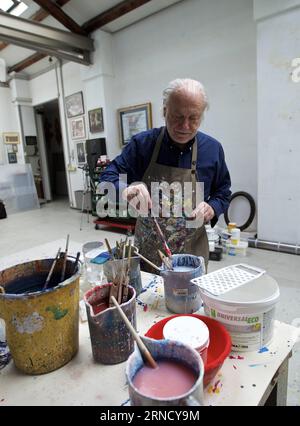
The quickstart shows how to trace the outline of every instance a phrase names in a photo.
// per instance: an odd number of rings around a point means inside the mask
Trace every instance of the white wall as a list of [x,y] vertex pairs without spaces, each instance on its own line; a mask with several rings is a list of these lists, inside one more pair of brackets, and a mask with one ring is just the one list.
[[[300,227],[299,223],[300,199],[300,174],[299,170],[300,148],[299,138],[300,132],[300,83],[292,81],[292,60],[300,56],[300,0],[297,7],[258,22],[257,42],[258,48],[257,56],[258,68],[258,178],[259,185],[258,190],[259,211],[258,230],[258,238],[274,241],[279,241],[294,244],[300,244]],[[266,13],[269,2],[261,0],[260,5]]]
[[[232,191],[244,190],[248,192],[257,200],[256,97],[256,27],[253,17],[252,0],[201,1],[197,0],[185,0],[115,34],[113,41],[113,47],[116,79],[115,84],[116,108],[147,102],[152,102],[154,127],[163,124],[161,113],[161,94],[163,89],[170,80],[177,77],[190,77],[198,79],[205,85],[210,101],[210,107],[202,127],[203,131],[218,139],[223,145],[232,180]],[[239,222],[239,213],[235,218]]]
[[[63,132],[63,139],[66,140],[69,146],[69,158],[65,154],[65,163],[67,168],[69,164],[75,165],[73,171],[68,171],[70,183],[71,206],[76,207],[75,195],[74,191],[83,189],[83,182],[81,170],[77,168],[76,157],[76,141],[72,140],[70,128],[70,119],[65,115],[65,111],[62,110],[63,106],[63,102],[60,102],[61,121],[61,125],[65,127],[66,133]],[[60,92],[62,96],[66,97],[70,95],[81,91],[83,94],[85,126],[87,131],[87,121],[86,98],[83,83],[81,79],[80,66],[76,63],[68,63],[62,66],[62,73],[63,87],[59,88],[64,90],[64,92]]]
[[285,1],[279,0],[253,0],[254,17],[256,20],[270,17],[276,14],[281,13],[284,11],[287,11],[299,6],[299,0],[283,0]]
[[57,98],[58,97],[57,88],[56,78],[54,69],[53,69],[29,81],[29,85],[32,101],[32,105],[35,106],[39,105]]
[[17,113],[17,108],[12,102],[12,97],[11,88],[7,87],[0,86],[0,164],[8,164],[7,151],[7,147],[3,142],[3,132],[19,132],[19,127]]

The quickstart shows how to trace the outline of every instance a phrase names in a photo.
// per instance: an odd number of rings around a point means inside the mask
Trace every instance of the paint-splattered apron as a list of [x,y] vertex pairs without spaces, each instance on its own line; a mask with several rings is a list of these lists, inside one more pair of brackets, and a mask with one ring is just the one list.
[[[186,227],[186,221],[185,217],[176,217],[172,216],[173,208],[172,200],[170,200],[171,207],[170,212],[170,217],[158,217],[157,220],[167,241],[170,249],[173,254],[186,253],[204,257],[206,265],[207,266],[209,254],[209,249],[207,236],[204,224],[200,227],[196,228],[190,228]],[[180,168],[162,165],[158,164],[157,161],[164,134],[163,128],[156,142],[153,154],[151,160],[142,180],[147,186],[149,192],[151,195],[151,182],[166,182],[170,185],[175,182],[179,183],[183,190],[185,182],[191,182],[193,191],[196,191],[197,142],[193,143],[191,169]],[[153,218],[149,215],[149,217],[138,217],[135,229],[135,240],[134,244],[138,247],[141,254],[160,267],[161,263],[157,249],[163,250],[163,246],[154,224]],[[141,261],[142,269],[149,272],[158,273],[147,264]],[[191,201],[193,210],[195,207],[195,196]]]

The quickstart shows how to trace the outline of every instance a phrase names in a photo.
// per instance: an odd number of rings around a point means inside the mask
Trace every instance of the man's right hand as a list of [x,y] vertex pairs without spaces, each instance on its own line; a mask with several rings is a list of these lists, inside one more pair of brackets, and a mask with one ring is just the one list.
[[123,200],[125,200],[139,213],[143,215],[147,215],[152,206],[151,198],[147,188],[145,184],[139,184],[135,185],[131,185],[124,190],[123,189],[122,196]]

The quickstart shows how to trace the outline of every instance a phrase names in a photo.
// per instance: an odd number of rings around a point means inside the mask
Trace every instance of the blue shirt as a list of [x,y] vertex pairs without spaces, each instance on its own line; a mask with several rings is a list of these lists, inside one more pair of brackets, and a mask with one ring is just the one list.
[[[204,182],[204,199],[215,211],[216,219],[228,209],[231,193],[230,189],[231,183],[230,176],[225,161],[224,151],[220,143],[213,138],[201,132],[197,132],[196,138],[197,148],[197,162],[196,169],[198,182]],[[118,190],[124,188],[119,188],[119,174],[127,174],[127,181],[128,185],[134,182],[141,181],[151,159],[156,141],[162,128],[155,128],[138,134],[132,137],[131,141],[125,146],[121,154],[115,158],[101,175],[100,182],[107,181],[114,183]],[[161,146],[157,162],[163,165],[184,168],[191,168],[193,140],[187,143],[183,151],[178,148],[170,138],[166,130]],[[213,225],[217,220],[213,220]]]

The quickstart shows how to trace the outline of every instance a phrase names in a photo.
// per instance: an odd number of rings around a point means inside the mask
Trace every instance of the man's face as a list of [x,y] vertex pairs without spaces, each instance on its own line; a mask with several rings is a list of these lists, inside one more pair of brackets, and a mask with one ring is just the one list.
[[196,134],[201,122],[201,118],[204,111],[204,103],[202,97],[199,93],[192,93],[182,89],[182,90],[171,94],[168,101],[167,106],[164,107],[164,115],[167,129],[169,134],[173,141],[182,144],[184,144],[193,139]]

